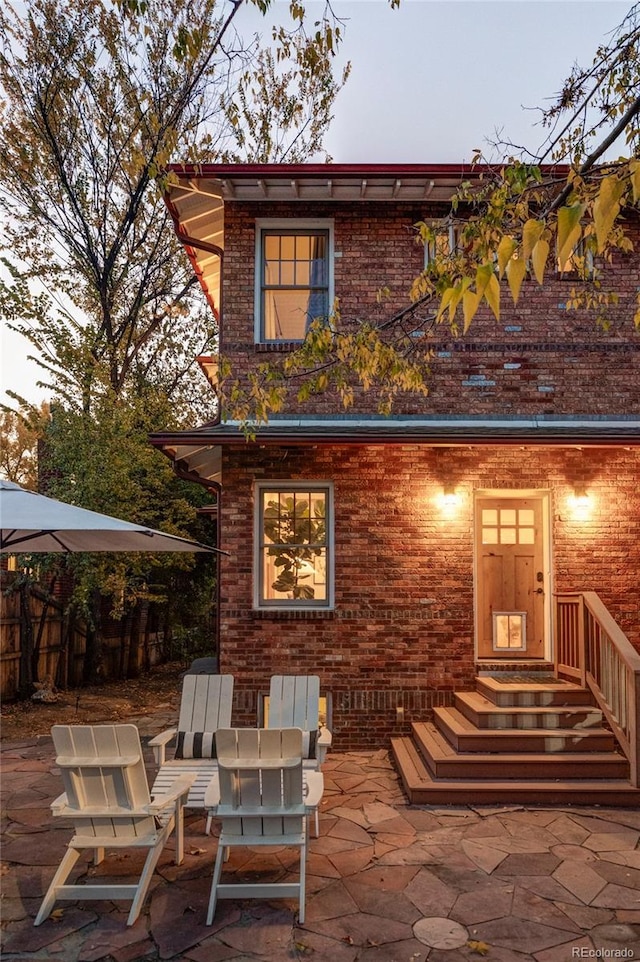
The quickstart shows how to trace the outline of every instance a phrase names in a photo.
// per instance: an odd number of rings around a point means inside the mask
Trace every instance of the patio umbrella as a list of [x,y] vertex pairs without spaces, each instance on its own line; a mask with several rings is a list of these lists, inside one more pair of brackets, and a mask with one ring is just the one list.
[[12,482],[0,480],[0,552],[7,554],[22,552],[98,552],[121,551],[173,552],[218,552],[216,548],[65,503],[25,489]]

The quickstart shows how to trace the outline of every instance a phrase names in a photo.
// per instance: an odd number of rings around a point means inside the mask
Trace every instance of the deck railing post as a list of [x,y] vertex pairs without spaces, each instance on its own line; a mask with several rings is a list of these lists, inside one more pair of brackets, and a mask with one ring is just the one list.
[[584,688],[586,685],[587,673],[590,667],[588,664],[588,653],[586,643],[586,619],[589,615],[584,602],[584,598],[581,593],[577,599],[578,608],[577,625],[578,637],[577,639],[578,667],[580,671],[580,683]]
[[630,749],[629,761],[630,765],[630,780],[633,787],[640,787],[640,671],[632,671],[629,676],[629,727]]

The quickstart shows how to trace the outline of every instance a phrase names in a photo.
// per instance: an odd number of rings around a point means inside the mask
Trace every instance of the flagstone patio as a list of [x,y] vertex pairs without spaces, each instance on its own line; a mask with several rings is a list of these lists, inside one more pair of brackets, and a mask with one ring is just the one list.
[[[330,754],[324,767],[325,789],[320,818],[320,836],[309,844],[306,923],[298,926],[295,904],[288,901],[221,901],[212,926],[204,925],[217,840],[204,835],[204,816],[187,815],[184,864],[174,866],[172,844],[165,849],[140,920],[128,929],[122,902],[58,903],[53,917],[34,929],[33,918],[70,835],[70,829],[53,822],[48,805],[61,791],[50,738],[2,744],[2,892],[3,960],[61,960],[65,962],[137,962],[172,959],[208,962],[309,959],[322,962],[451,962],[485,957],[496,962],[567,962],[575,958],[640,958],[640,813],[629,809],[488,807],[417,808],[408,805],[387,752]],[[282,849],[234,852],[228,866],[229,876],[282,878],[296,863],[296,853]],[[82,862],[84,874],[126,876],[142,855],[112,852],[97,869]],[[166,727],[170,719],[160,714],[137,720],[144,740]]]

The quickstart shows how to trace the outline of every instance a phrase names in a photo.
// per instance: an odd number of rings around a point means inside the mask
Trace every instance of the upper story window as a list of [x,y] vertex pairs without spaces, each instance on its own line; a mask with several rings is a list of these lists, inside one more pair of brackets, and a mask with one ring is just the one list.
[[283,221],[262,220],[257,223],[256,280],[256,342],[303,341],[312,321],[318,318],[326,319],[329,315],[333,294],[332,223],[326,219],[305,221],[292,219]]
[[305,608],[329,608],[333,605],[332,552],[332,486],[328,483],[306,482],[260,482],[256,488],[254,607]]
[[426,242],[424,248],[424,264],[425,268],[431,263],[439,257],[447,257],[456,251],[459,243],[459,234],[460,230],[459,225],[447,224],[443,221],[431,221],[429,225],[434,233],[433,238]]

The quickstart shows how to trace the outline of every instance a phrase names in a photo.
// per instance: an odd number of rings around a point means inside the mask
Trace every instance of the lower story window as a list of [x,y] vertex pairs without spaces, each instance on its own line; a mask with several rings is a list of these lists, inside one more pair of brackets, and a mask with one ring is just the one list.
[[257,488],[256,543],[256,607],[262,607],[311,608],[330,607],[332,603],[331,512],[331,486],[327,484],[290,483],[287,487],[260,483]]

